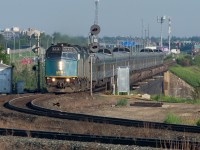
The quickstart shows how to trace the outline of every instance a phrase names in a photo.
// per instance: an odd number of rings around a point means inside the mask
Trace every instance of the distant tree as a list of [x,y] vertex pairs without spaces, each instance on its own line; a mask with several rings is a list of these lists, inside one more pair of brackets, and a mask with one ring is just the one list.
[[191,41],[196,42],[200,42],[200,37],[196,36],[192,36],[194,37],[191,37]]
[[2,46],[0,44],[0,62],[2,60],[4,64],[8,64],[9,63],[9,59],[8,56],[5,51],[4,51]]

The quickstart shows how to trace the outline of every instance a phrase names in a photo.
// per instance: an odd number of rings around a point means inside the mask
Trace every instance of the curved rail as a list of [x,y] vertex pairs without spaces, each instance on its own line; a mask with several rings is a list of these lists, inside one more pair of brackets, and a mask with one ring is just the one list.
[[73,113],[65,112],[54,110],[49,109],[39,106],[35,104],[35,100],[31,100],[26,104],[28,108],[20,108],[11,104],[17,99],[14,99],[4,104],[5,107],[22,112],[30,114],[38,115],[43,116],[53,117],[62,119],[66,119],[80,121],[85,121],[98,123],[111,124],[124,126],[141,127],[146,127],[158,129],[162,129],[175,131],[182,132],[196,133],[200,133],[200,127],[198,126],[183,125],[171,124],[154,122],[146,121],[133,120],[117,118],[108,117],[96,116],[84,114]]
[[[186,145],[190,147],[195,150],[200,148],[200,142],[182,139],[180,140],[153,139],[129,137],[121,137],[105,136],[93,135],[81,134],[61,133],[41,131],[30,131],[14,129],[0,129],[0,135],[27,136],[28,133],[32,137],[45,138],[51,139],[66,140],[81,141],[88,142],[96,142],[114,144],[120,144],[144,146],[157,147],[168,148],[179,147],[181,148]],[[32,100],[39,96],[34,96],[25,101],[27,108],[14,106],[13,104],[17,101],[19,102],[19,98],[14,99],[4,104],[5,107],[22,112],[30,114],[38,115],[43,116],[54,117],[64,119],[76,120],[83,121],[88,120],[86,121],[108,124],[113,124],[118,125],[129,126],[142,127],[147,126],[150,128],[165,129],[177,131],[192,132],[196,131],[196,134],[200,132],[199,127],[190,126],[176,125],[167,124],[141,121],[116,118],[102,117],[89,115],[70,113],[64,112],[43,108],[33,103],[36,101]],[[193,130],[190,129],[193,128]],[[22,97],[25,98],[27,97]]]

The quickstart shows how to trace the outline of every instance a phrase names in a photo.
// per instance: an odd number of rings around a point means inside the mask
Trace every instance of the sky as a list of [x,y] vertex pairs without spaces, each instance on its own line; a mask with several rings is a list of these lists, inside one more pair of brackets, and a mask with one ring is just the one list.
[[[107,36],[124,36],[141,37],[143,32],[143,36],[145,36],[145,29],[147,32],[149,26],[149,36],[159,37],[161,32],[161,24],[157,22],[157,16],[161,17],[162,16],[170,17],[172,21],[172,36],[183,37],[200,36],[200,23],[199,12],[200,0],[129,0],[99,0],[98,23],[101,29],[99,35],[100,37]],[[94,23],[95,17],[95,0],[0,0],[0,29],[15,27],[19,27],[20,29],[35,28],[48,34],[53,34],[54,32],[58,32],[72,36],[88,36],[91,27]],[[163,31],[162,33],[163,37],[167,37],[168,29],[168,19],[163,24]]]

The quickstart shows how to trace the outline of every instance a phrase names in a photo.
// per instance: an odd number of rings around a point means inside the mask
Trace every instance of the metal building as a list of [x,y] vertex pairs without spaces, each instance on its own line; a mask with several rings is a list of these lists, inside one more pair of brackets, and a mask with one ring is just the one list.
[[128,96],[130,92],[130,83],[129,78],[130,80],[129,76],[130,68],[128,67],[118,67],[117,70],[117,82],[118,94],[118,96],[120,92],[127,92]]
[[0,63],[0,93],[5,94],[13,93],[12,92],[12,67],[4,64]]

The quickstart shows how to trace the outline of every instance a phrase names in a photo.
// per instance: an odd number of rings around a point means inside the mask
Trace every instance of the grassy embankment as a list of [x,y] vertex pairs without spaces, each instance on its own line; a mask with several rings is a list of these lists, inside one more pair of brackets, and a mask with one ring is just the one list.
[[176,75],[182,79],[190,85],[194,87],[199,86],[200,80],[200,67],[196,66],[190,66],[184,67],[179,65],[175,65],[177,66],[170,67],[169,70]]
[[185,55],[181,55],[176,58],[177,64],[178,65],[172,66],[168,69],[174,74],[186,82],[190,85],[195,88],[195,95],[197,96],[194,96],[195,101],[189,101],[186,99],[177,98],[173,97],[167,97],[158,95],[156,96],[152,96],[153,99],[157,101],[161,100],[167,102],[172,102],[179,103],[177,102],[184,103],[199,103],[200,105],[200,56],[196,56],[193,60],[191,57],[192,56]]
[[195,87],[199,86],[200,82],[200,56],[196,56],[193,60],[192,57],[188,55],[181,55],[176,58],[177,65],[175,66],[173,66],[169,68],[170,71],[182,79],[190,85],[194,87]]
[[[193,87],[194,87],[195,91],[193,93],[193,98],[194,100],[183,99],[181,98],[169,97],[157,95],[152,97],[153,100],[159,101],[163,100],[161,101],[176,103],[185,103],[200,104],[200,56],[196,56],[193,60],[190,56],[186,55],[181,55],[175,60],[177,61],[177,65],[170,67],[169,70],[174,74],[179,77]],[[180,117],[175,115],[171,113],[169,113],[166,118],[164,122],[167,123],[181,124],[183,123],[184,125],[184,121],[182,121]],[[198,119],[195,124],[198,126],[200,126],[200,119]]]

